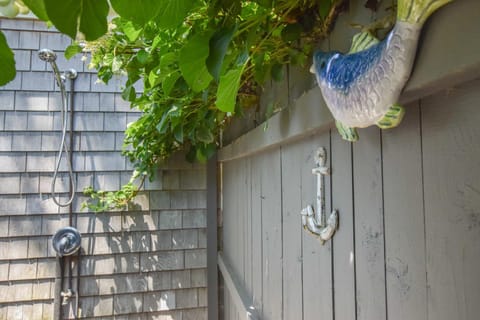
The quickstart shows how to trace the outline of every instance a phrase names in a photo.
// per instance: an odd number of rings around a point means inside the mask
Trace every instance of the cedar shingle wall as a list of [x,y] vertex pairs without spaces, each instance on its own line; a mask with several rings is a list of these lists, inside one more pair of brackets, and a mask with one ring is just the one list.
[[[71,43],[68,38],[46,28],[43,23],[26,20],[14,20],[0,19],[0,28],[15,52],[18,73],[15,80],[0,90],[0,319],[52,319],[54,312],[56,258],[51,246],[50,238],[59,228],[68,225],[68,209],[55,206],[50,195],[50,183],[61,135],[61,99],[50,66],[38,59],[37,50],[48,47],[58,53],[57,62],[61,71],[72,68],[80,72],[75,84],[74,105],[75,109],[74,122],[73,167],[77,181],[77,197],[73,206],[74,213],[78,215],[78,228],[82,235],[83,254],[80,265],[80,309],[82,318],[119,319],[119,315],[130,315],[129,319],[150,319],[157,315],[161,319],[206,319],[206,179],[204,166],[185,163],[182,156],[177,156],[161,168],[155,181],[145,185],[144,191],[136,200],[135,211],[97,214],[80,211],[81,203],[85,200],[80,191],[91,184],[97,189],[116,190],[130,178],[131,166],[120,154],[126,125],[140,116],[119,95],[121,80],[112,80],[109,85],[98,84],[96,74],[87,68],[78,56],[67,62],[61,52]],[[57,182],[57,191],[68,192],[68,178],[63,172]],[[72,314],[68,305],[63,314]],[[60,170],[66,170],[64,161]],[[74,278],[72,290],[76,291]],[[64,192],[62,201],[67,200]]]

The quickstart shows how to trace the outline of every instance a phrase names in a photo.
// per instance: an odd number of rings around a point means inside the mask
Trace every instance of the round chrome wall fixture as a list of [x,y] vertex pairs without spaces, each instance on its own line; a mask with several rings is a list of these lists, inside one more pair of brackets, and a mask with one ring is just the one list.
[[81,236],[77,229],[70,227],[64,227],[55,233],[52,238],[52,245],[54,249],[58,254],[60,256],[66,256],[71,255],[75,253],[80,249],[81,243]]

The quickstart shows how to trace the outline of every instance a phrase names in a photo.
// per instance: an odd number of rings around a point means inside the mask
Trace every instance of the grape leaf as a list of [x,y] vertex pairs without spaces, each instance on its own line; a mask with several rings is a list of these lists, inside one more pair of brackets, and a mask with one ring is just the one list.
[[16,74],[14,55],[12,51],[9,47],[6,41],[4,34],[0,30],[0,64],[1,68],[0,77],[0,87],[6,84],[14,79]]
[[212,37],[209,42],[209,46],[210,52],[208,57],[206,63],[208,70],[217,82],[220,76],[221,67],[230,42],[233,36],[237,29],[237,25],[232,25],[232,26],[221,29],[215,33]]
[[40,19],[44,21],[48,21],[50,19],[49,18],[45,9],[45,5],[43,0],[23,0],[24,4]]
[[197,34],[188,41],[180,51],[179,60],[179,66],[185,80],[192,90],[196,92],[199,92],[207,88],[212,79],[213,79],[206,66],[206,60],[209,54],[209,44],[210,34]]
[[135,3],[130,0],[109,0],[115,12],[125,19],[130,20],[138,24],[143,25],[154,18],[158,14],[160,6],[159,4],[165,0],[161,1],[155,0],[142,0],[141,2]]
[[244,64],[239,67],[230,70],[224,75],[220,79],[220,80],[217,92],[216,107],[220,110],[226,112],[234,112],[235,109],[236,99],[240,85],[241,76],[242,76],[244,68],[246,64]]
[[77,31],[81,31],[85,36],[85,40],[90,41],[95,40],[107,32],[107,18],[109,7],[107,0],[61,0],[44,0],[45,7],[48,17],[58,30],[74,39],[77,35]]

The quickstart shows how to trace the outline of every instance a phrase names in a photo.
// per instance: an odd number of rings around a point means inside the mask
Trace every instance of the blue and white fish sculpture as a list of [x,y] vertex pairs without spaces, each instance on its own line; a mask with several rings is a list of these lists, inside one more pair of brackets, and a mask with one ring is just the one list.
[[383,41],[379,41],[370,34],[366,32],[356,35],[353,39],[350,51],[345,54],[337,52],[327,52],[315,51],[313,58],[313,64],[310,71],[315,74],[325,102],[336,120],[337,127],[344,140],[358,141],[358,134],[355,128],[361,128],[376,125],[383,129],[395,127],[401,122],[404,114],[404,108],[396,104],[411,72],[421,29],[424,23],[431,14],[439,8],[454,0],[398,0],[396,23],[388,35]]

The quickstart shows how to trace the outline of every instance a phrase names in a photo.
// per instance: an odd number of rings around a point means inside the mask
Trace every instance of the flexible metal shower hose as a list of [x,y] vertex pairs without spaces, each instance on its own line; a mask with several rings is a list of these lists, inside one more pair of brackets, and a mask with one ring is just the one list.
[[[68,106],[67,99],[67,94],[64,83],[66,79],[62,74],[61,76],[55,61],[50,61],[57,83],[60,87],[62,99],[62,107],[61,111],[62,115],[62,136],[56,161],[54,172],[52,179],[51,186],[51,193],[53,201],[60,207],[66,207],[70,205],[73,201],[75,196],[75,178],[73,173],[72,164],[70,156],[70,152],[66,143],[67,123]],[[63,153],[65,154],[68,169],[70,188],[71,186],[71,191],[69,199],[63,203],[57,197],[55,193],[55,188],[57,180]],[[71,127],[70,130],[74,130]]]

